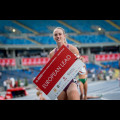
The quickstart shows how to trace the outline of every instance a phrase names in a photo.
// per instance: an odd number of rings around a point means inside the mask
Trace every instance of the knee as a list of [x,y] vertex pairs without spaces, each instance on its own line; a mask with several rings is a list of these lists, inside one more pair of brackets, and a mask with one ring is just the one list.
[[78,86],[74,83],[71,83],[67,91],[67,96],[69,100],[79,100],[80,98],[79,93],[77,87]]
[[67,94],[68,100],[80,100],[80,96],[78,91],[76,90],[70,90],[72,91],[67,91]]
[[74,89],[70,90],[68,90],[67,93],[67,95],[72,94],[78,94],[79,93],[78,90]]
[[69,87],[67,91],[67,94],[73,93],[77,93],[78,92],[77,85],[74,83],[72,83]]
[[67,96],[73,96],[71,95],[75,96],[78,96],[79,94],[77,87],[73,85],[73,86],[70,87],[67,91]]

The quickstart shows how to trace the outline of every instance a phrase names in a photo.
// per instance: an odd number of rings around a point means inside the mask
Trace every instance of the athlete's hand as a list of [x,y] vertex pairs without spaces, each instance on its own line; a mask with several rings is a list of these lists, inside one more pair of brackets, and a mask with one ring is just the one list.
[[83,62],[85,63],[85,58],[81,56],[80,57],[79,59]]
[[38,87],[36,87],[37,91],[36,93],[38,97],[41,93],[42,95],[42,90]]
[[80,59],[80,56],[76,54],[73,54],[76,56],[75,60]]
[[36,87],[37,90],[42,90],[38,87]]
[[75,60],[79,59],[83,62],[85,62],[85,61],[84,57],[80,56],[75,54],[76,57]]

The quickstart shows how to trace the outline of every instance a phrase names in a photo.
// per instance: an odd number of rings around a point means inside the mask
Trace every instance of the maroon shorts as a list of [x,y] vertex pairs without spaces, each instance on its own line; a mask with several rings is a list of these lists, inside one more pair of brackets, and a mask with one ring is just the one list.
[[69,84],[65,87],[63,91],[65,91],[66,92],[71,83],[75,81],[72,79]]

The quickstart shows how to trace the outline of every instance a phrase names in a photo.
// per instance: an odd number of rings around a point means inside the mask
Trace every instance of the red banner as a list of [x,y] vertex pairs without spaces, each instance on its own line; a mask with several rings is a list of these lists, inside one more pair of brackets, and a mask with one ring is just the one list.
[[95,55],[95,60],[98,61],[106,61],[115,60],[119,60],[120,58],[120,54],[118,53],[114,54],[103,54]]
[[[47,95],[52,88],[58,81],[62,76],[69,68],[75,61],[75,57],[76,58],[73,53],[69,52],[69,50],[67,50],[67,48],[63,46],[52,58],[48,63],[42,70],[40,73],[33,82],[39,86],[37,87],[40,87]],[[46,87],[47,85],[47,90],[44,86],[45,83],[48,83],[48,82],[45,81],[49,79],[52,79],[49,81],[53,81],[49,83],[49,85],[47,84]],[[68,55],[67,57],[69,58],[66,58],[66,56],[67,54]],[[59,54],[59,51],[63,51],[61,52]],[[65,60],[63,63],[64,58]],[[58,66],[63,66],[61,67]],[[59,75],[58,73],[59,70]],[[54,71],[54,76],[53,74]],[[66,65],[67,63],[67,67]],[[57,57],[58,56],[60,57]],[[55,77],[56,76],[58,77]]]
[[46,58],[42,57],[44,58],[22,58],[22,65],[25,66],[38,65],[44,65],[48,63],[49,59],[50,58],[44,57]]
[[13,58],[2,58],[4,59],[0,59],[0,65],[3,66],[15,66],[16,64],[16,60]]

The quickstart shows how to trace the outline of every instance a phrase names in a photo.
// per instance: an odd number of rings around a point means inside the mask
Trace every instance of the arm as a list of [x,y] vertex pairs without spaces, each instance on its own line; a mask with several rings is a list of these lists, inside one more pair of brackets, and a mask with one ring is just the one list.
[[83,62],[85,63],[85,61],[84,57],[81,56],[77,48],[71,45],[70,46],[71,53],[72,51],[74,55],[75,54],[77,57],[77,59],[79,59]]
[[86,73],[86,79],[88,75],[88,73],[85,65]]

